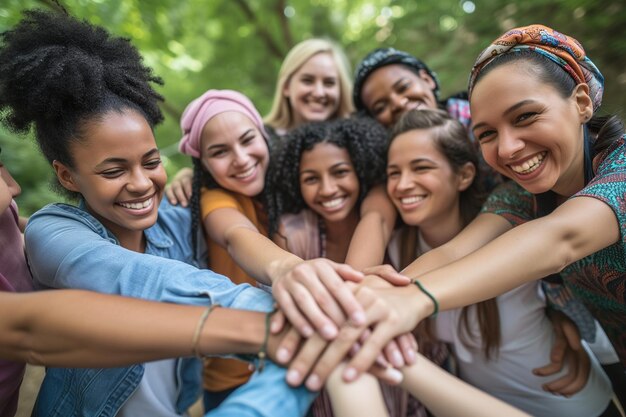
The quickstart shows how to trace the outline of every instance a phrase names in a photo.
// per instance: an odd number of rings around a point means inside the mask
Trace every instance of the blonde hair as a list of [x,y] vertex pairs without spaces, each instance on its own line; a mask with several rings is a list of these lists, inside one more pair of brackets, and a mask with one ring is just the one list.
[[348,61],[340,47],[328,40],[319,38],[313,38],[301,42],[294,46],[287,54],[280,68],[271,110],[263,119],[266,124],[276,129],[291,129],[294,123],[292,111],[288,98],[284,96],[283,92],[292,75],[313,56],[320,53],[329,53],[332,57],[338,73],[340,92],[340,102],[335,117],[346,117],[354,111],[352,100],[352,82],[350,78]]

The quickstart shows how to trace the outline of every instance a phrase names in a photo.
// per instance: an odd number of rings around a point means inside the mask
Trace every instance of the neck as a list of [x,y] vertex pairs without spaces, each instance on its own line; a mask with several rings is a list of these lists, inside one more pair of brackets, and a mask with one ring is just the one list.
[[578,151],[569,167],[566,168],[552,189],[552,191],[558,194],[557,199],[559,204],[582,189],[584,187],[585,175],[584,134],[582,126]]
[[334,222],[330,222],[325,219],[320,217],[320,221],[324,223],[326,234],[326,257],[334,261],[340,262],[344,262],[349,246],[351,240],[359,221],[359,217],[356,209],[353,209],[347,217],[340,221]]
[[120,236],[116,235],[121,246],[127,249],[135,252],[144,253],[146,246],[146,240],[143,231],[135,232],[130,233],[126,233]]
[[426,243],[432,248],[438,247],[448,242],[461,232],[464,226],[460,213],[460,209],[458,203],[451,214],[442,218],[431,221],[418,225],[420,234]]

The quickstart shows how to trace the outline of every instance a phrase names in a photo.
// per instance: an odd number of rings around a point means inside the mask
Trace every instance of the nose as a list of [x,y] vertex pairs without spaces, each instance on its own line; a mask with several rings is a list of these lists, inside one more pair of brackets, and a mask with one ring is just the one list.
[[402,113],[404,110],[408,102],[408,98],[398,94],[395,94],[391,96],[390,101],[390,105],[392,112],[397,113]]
[[250,158],[249,154],[242,147],[238,146],[236,146],[233,151],[234,155],[233,165],[237,166],[246,166]]
[[18,197],[21,193],[21,188],[19,184],[15,180],[9,172],[4,166],[0,166],[0,176],[5,182],[13,198]]
[[397,191],[401,192],[409,190],[413,188],[413,184],[412,177],[409,173],[405,172],[400,173],[400,177],[396,187]]
[[151,190],[153,186],[153,182],[149,174],[146,170],[141,168],[136,168],[138,169],[133,170],[130,180],[127,185],[127,188],[130,192],[138,194],[144,194]]
[[517,153],[524,148],[525,144],[523,140],[521,139],[510,130],[504,130],[500,132],[499,131],[497,144],[498,148],[498,156],[503,159],[507,160],[514,159]]
[[337,185],[335,180],[331,178],[327,177],[323,177],[321,180],[321,187],[319,192],[321,196],[331,196],[335,193],[337,189]]
[[316,81],[314,84],[313,88],[313,92],[312,92],[315,97],[323,97],[325,94],[325,89],[322,81]]

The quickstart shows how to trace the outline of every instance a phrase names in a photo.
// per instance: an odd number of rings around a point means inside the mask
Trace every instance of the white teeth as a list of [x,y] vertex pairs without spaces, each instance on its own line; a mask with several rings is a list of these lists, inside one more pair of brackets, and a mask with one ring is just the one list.
[[401,203],[407,205],[416,203],[423,200],[426,197],[422,196],[413,196],[409,197],[401,198]]
[[526,174],[530,173],[537,169],[546,156],[546,151],[539,154],[519,165],[510,165],[511,169],[517,173]]
[[343,196],[342,198],[337,198],[329,201],[323,202],[322,203],[323,207],[328,208],[334,208],[340,205],[344,200]]
[[234,176],[239,179],[244,179],[252,175],[254,171],[256,166],[254,165],[245,171]]
[[121,202],[118,204],[125,208],[137,210],[146,208],[151,206],[153,202],[153,198],[151,198],[143,202],[137,203],[123,203]]

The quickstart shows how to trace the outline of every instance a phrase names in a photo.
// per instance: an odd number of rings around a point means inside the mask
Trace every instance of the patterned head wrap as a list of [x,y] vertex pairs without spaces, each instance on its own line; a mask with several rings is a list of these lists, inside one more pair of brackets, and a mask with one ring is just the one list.
[[589,86],[590,96],[593,102],[594,111],[600,107],[603,93],[604,78],[593,62],[587,57],[581,44],[575,39],[542,25],[531,25],[510,30],[497,39],[479,55],[472,69],[468,88],[470,97],[474,86],[477,76],[495,57],[508,53],[513,53],[530,50],[536,52],[558,64],[574,79],[577,84],[585,83]]
[[261,116],[252,103],[247,97],[237,91],[229,90],[209,90],[201,96],[190,103],[182,114],[180,126],[183,132],[183,136],[179,143],[179,151],[184,154],[197,158],[201,157],[201,142],[200,140],[203,128],[210,119],[221,113],[229,111],[235,111],[243,114],[249,118],[255,125],[267,141],[268,136],[265,130]]
[[389,47],[387,48],[379,48],[369,53],[360,63],[356,68],[353,95],[354,104],[357,111],[365,111],[366,109],[361,97],[362,89],[368,77],[376,70],[387,65],[400,64],[408,67],[412,70],[417,73],[421,70],[425,70],[435,83],[435,87],[433,92],[437,100],[439,93],[439,83],[436,73],[428,68],[425,63],[408,53]]

